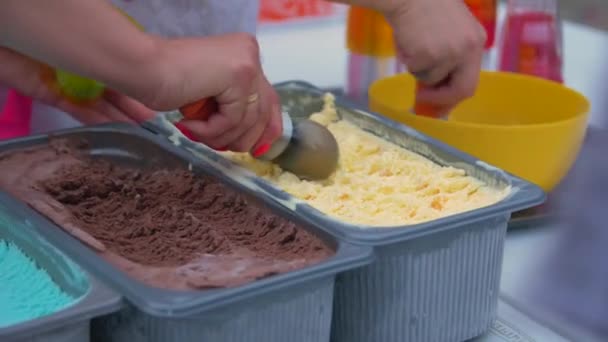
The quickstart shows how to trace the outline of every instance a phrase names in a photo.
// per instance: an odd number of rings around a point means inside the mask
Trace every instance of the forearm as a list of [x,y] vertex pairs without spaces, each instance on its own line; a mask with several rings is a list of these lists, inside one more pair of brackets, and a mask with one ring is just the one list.
[[39,91],[40,76],[44,71],[43,66],[35,61],[12,50],[0,47],[0,87],[3,86],[16,89],[22,93],[29,96],[33,96],[35,92]]
[[117,90],[131,92],[149,82],[154,82],[152,74],[154,67],[149,65],[155,53],[156,46],[154,38],[142,32],[105,0],[4,0],[0,5],[0,44],[51,66],[74,72],[80,75],[98,80]]

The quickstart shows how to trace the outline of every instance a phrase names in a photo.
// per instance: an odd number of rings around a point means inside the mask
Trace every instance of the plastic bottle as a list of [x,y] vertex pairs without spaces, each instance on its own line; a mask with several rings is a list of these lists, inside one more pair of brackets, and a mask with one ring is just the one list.
[[355,6],[351,6],[348,11],[347,21],[346,44],[349,52],[348,56],[347,77],[345,91],[346,96],[357,102],[367,104],[367,92],[369,87],[375,80],[393,75],[404,70],[397,58],[392,29],[382,14],[372,10]]
[[481,24],[486,32],[487,38],[485,48],[487,50],[493,47],[495,41],[495,37],[497,22],[497,0],[464,0],[466,4],[469,8],[472,13],[478,20]]
[[509,0],[507,6],[507,12],[503,29],[502,39],[499,54],[499,69],[503,71],[515,72],[537,76],[558,82],[563,82],[562,70],[563,66],[561,22],[559,16],[557,0]]

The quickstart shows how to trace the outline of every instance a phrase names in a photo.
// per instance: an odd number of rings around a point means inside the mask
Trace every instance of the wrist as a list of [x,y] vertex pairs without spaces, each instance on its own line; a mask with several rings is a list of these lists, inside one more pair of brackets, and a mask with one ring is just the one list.
[[133,92],[128,94],[153,110],[172,110],[184,105],[219,93],[219,84],[226,77],[227,73],[223,63],[231,53],[222,53],[220,48],[213,42],[215,38],[210,37],[202,38],[190,38],[168,39],[157,37],[152,37],[152,52],[147,55],[145,61],[141,63],[138,73],[147,75],[138,79],[131,86]]
[[[394,0],[392,1],[386,1],[386,3],[380,11],[384,15],[386,19],[389,23],[393,24],[399,21],[398,18],[402,16],[403,13],[408,11],[411,6],[412,2],[418,1],[416,0]],[[421,0],[424,1],[430,1],[428,0]]]

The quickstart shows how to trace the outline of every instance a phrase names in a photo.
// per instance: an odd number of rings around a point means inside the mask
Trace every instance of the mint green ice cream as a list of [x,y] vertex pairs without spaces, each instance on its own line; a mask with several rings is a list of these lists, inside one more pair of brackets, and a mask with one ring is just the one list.
[[5,327],[54,313],[70,305],[75,299],[68,295],[54,282],[46,271],[42,269],[16,245],[9,241],[0,239],[0,328]]

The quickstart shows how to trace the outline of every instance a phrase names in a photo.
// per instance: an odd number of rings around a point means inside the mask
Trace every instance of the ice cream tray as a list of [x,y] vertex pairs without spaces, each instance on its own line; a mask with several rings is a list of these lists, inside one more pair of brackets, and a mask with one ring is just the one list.
[[[465,154],[437,140],[424,135],[404,125],[367,111],[337,96],[336,103],[338,115],[365,130],[443,165],[448,165],[463,169],[469,174],[497,187],[511,186],[512,190],[508,197],[494,205],[425,223],[403,227],[364,227],[343,223],[320,212],[202,145],[184,138],[170,122],[181,119],[178,112],[164,113],[146,126],[149,130],[167,137],[172,142],[224,174],[242,187],[256,192],[258,196],[277,202],[320,227],[324,227],[341,240],[374,248],[376,260],[370,265],[340,274],[337,278],[332,327],[332,342],[409,342],[462,341],[478,336],[489,329],[495,318],[506,230],[511,213],[540,204],[545,200],[545,193],[536,186]],[[275,85],[284,108],[296,121],[322,109],[324,91],[304,82],[291,81]]]
[[117,311],[123,306],[122,297],[110,289],[83,270],[54,246],[42,237],[45,226],[37,217],[29,215],[29,210],[22,205],[14,202],[6,193],[0,192],[0,239],[12,242],[36,262],[38,266],[45,270],[63,291],[75,298],[74,302],[67,307],[54,313],[5,327],[0,329],[0,341],[7,342],[27,341],[36,342],[86,342],[90,340],[90,323],[92,319]]
[[[240,286],[230,288],[181,291],[157,288],[146,285],[120,271],[87,246],[26,205],[5,195],[0,202],[17,208],[33,221],[47,239],[125,297],[130,304],[118,313],[98,319],[93,324],[95,341],[143,341],[243,341],[244,335],[256,341],[284,341],[288,339],[294,342],[321,341],[329,339],[333,301],[335,277],[339,273],[368,264],[372,259],[371,248],[340,241],[323,228],[314,225],[278,203],[259,197],[250,188],[240,191],[255,200],[269,211],[296,223],[323,240],[336,252],[333,256],[317,264],[286,273],[272,276]],[[84,140],[88,143],[86,154],[139,168],[154,166],[171,169],[176,168],[188,169],[197,174],[205,174],[222,181],[230,186],[239,187],[237,183],[227,178],[220,172],[193,158],[190,153],[140,127],[126,124],[113,124],[72,129],[0,143],[0,152],[46,144],[52,138],[62,138]],[[292,336],[295,326],[302,330],[297,336]]]

